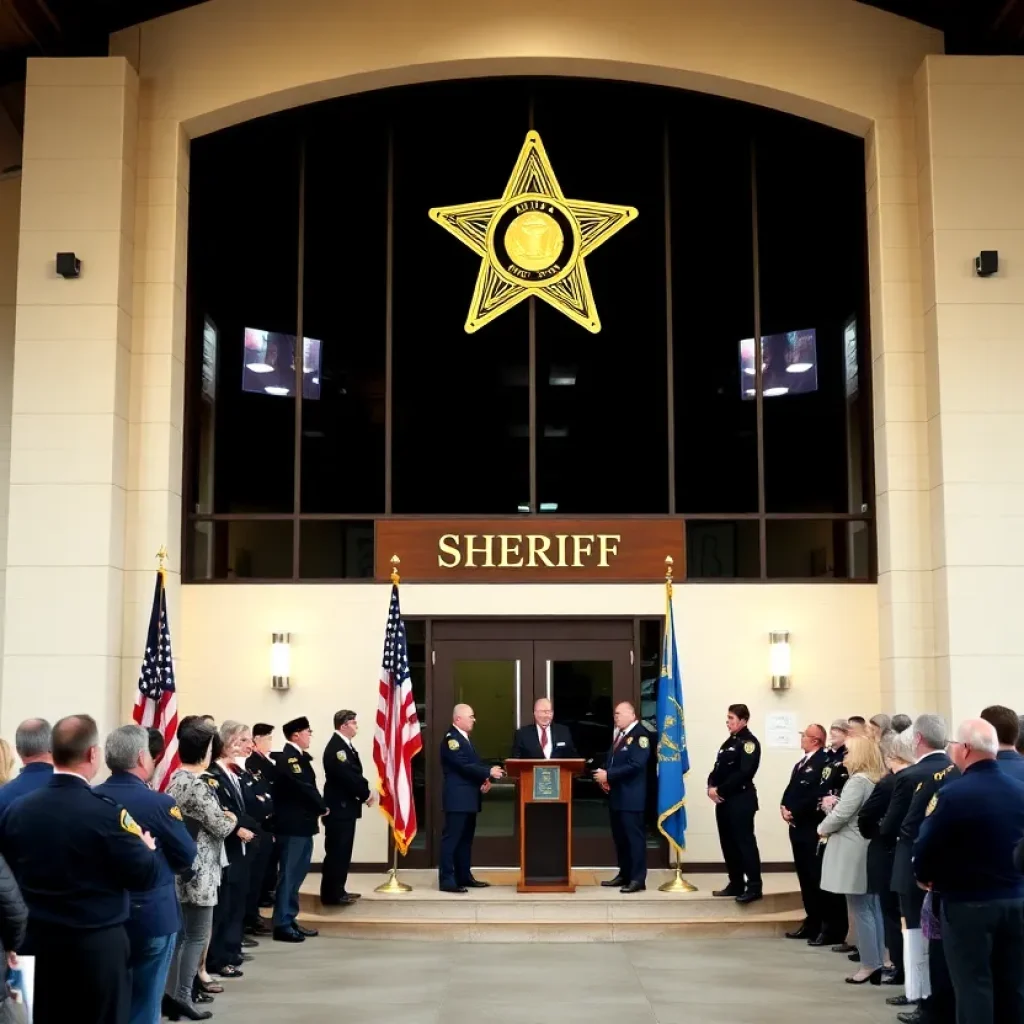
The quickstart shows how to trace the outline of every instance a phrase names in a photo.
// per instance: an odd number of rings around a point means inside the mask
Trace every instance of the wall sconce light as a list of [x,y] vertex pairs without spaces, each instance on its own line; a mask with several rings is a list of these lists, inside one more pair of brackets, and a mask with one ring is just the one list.
[[778,691],[788,690],[791,685],[791,659],[790,636],[788,630],[769,633],[770,651],[771,681],[773,690]]
[[271,660],[272,666],[272,686],[275,690],[284,691],[290,689],[290,633],[273,633],[272,638]]

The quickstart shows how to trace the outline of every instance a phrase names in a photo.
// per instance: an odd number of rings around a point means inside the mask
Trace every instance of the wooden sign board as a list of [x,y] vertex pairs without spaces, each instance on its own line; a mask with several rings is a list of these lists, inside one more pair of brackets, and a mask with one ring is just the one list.
[[685,576],[684,522],[680,519],[563,519],[544,517],[481,519],[392,519],[376,521],[375,554],[377,580],[389,579],[392,555],[399,555],[401,580],[408,582],[663,582],[666,556],[674,558],[673,577],[681,581]]

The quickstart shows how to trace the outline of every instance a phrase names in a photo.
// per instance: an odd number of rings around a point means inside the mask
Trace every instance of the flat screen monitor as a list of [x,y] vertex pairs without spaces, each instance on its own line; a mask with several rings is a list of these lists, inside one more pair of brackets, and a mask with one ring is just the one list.
[[[292,398],[295,393],[295,372],[296,336],[252,328],[245,328],[244,335],[242,390],[249,393]],[[318,339],[303,338],[303,399],[314,400],[320,399],[321,343]]]
[[[816,332],[813,328],[762,337],[762,373],[764,398],[770,398],[814,392],[817,388]],[[741,398],[752,401],[755,397],[755,340],[751,338],[740,341],[740,378]]]

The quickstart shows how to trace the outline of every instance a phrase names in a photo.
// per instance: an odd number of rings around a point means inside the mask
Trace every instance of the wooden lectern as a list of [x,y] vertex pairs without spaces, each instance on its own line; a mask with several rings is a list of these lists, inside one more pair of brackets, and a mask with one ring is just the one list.
[[586,761],[582,759],[510,759],[505,762],[506,774],[518,780],[519,831],[520,843],[520,871],[517,892],[575,892],[572,876],[572,778],[582,772]]

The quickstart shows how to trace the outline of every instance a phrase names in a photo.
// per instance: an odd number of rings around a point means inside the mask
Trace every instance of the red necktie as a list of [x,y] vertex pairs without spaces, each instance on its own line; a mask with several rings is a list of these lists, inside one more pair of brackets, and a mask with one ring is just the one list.
[[616,738],[613,745],[612,751],[613,755],[619,748],[622,744],[624,740],[625,736],[625,732],[620,732]]
[[547,727],[541,725],[540,729],[541,733],[541,744],[542,752],[546,758],[547,756],[545,749],[548,744],[548,734]]

